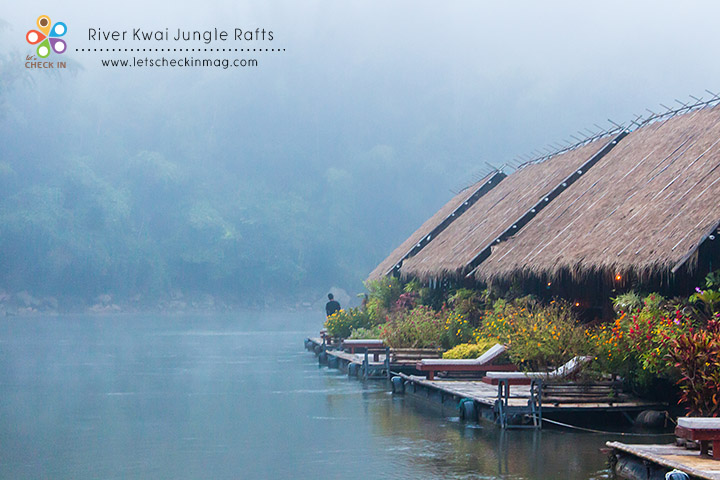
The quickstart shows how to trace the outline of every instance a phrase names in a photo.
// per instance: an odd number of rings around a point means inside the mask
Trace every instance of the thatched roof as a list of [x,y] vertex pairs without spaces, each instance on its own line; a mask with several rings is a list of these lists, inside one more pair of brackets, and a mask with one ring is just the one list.
[[542,201],[552,192],[558,189],[590,159],[608,145],[613,140],[605,137],[549,159],[541,163],[531,164],[510,175],[496,187],[484,196],[416,255],[406,260],[401,269],[402,275],[427,279],[433,277],[460,277],[467,273],[474,258],[489,247],[502,233],[511,229],[516,222]]
[[[626,137],[569,189],[565,190],[516,235],[493,248],[490,257],[478,266],[474,274],[477,279],[483,281],[508,279],[513,276],[545,276],[556,279],[563,272],[569,272],[576,277],[595,272],[613,275],[630,272],[641,277],[652,274],[667,274],[688,261],[692,262],[700,243],[718,228],[720,214],[720,107],[699,110],[639,128]],[[447,260],[452,250],[478,246],[476,238],[468,238],[454,247],[447,246],[444,259],[436,250],[424,252],[439,259],[430,264],[435,271],[441,270],[437,263],[443,261],[447,269],[456,268],[459,262]],[[506,188],[512,184],[512,175],[503,183]]]
[[500,182],[506,176],[499,172],[491,172],[482,179],[459,192],[437,212],[425,222],[406,240],[398,247],[370,273],[368,280],[376,279],[390,272],[408,256],[415,253],[424,244],[423,240],[428,241],[439,232],[455,220],[471,205]]

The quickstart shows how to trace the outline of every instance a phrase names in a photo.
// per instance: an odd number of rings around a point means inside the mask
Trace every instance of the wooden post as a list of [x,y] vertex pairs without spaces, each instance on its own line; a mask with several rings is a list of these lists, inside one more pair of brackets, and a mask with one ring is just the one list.
[[363,364],[364,375],[364,379],[367,379],[369,374],[368,369],[369,371],[369,365],[368,348],[365,348],[365,352]]
[[534,379],[531,381],[530,394],[530,404],[533,421],[533,426],[536,428],[542,428],[542,380],[538,379]]

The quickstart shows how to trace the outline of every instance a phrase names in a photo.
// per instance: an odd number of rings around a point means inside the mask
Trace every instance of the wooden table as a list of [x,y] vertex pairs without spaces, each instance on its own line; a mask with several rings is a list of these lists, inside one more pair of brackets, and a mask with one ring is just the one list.
[[679,417],[678,424],[675,430],[675,435],[682,438],[694,441],[700,441],[701,447],[701,455],[708,455],[709,445],[712,441],[713,449],[712,459],[716,460],[720,460],[720,418],[700,417]]

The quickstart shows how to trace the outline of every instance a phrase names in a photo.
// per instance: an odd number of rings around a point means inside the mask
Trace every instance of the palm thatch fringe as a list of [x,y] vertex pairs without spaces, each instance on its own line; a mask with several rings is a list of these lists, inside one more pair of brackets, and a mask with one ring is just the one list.
[[[632,274],[642,278],[668,276],[683,266],[691,270],[696,267],[698,247],[718,229],[720,218],[720,107],[698,110],[644,126],[632,132],[614,149],[570,188],[563,192],[515,236],[495,246],[489,258],[474,271],[475,279],[484,282],[506,281],[512,278],[533,276],[555,278],[565,271],[577,280],[589,275],[622,276]],[[452,270],[455,264],[449,261],[442,266],[436,266],[436,271]],[[512,174],[503,184],[511,184]]]
[[553,190],[612,140],[605,137],[537,164],[530,164],[512,174],[477,202],[463,215],[432,241],[426,248],[404,262],[400,272],[404,277],[411,276],[426,280],[430,278],[462,278],[469,262],[502,233],[513,226],[513,222],[545,198]]
[[368,280],[373,280],[390,273],[401,265],[404,260],[418,252],[441,232],[446,228],[488,191],[493,188],[507,176],[498,170],[490,173],[480,180],[457,194],[429,219],[425,222],[404,242],[398,247],[370,273]]

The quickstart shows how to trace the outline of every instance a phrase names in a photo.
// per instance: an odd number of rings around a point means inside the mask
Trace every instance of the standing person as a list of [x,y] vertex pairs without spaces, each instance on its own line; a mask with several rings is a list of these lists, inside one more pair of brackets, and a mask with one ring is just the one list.
[[335,301],[332,293],[329,293],[328,296],[329,301],[326,304],[326,314],[328,317],[341,309],[339,302]]

